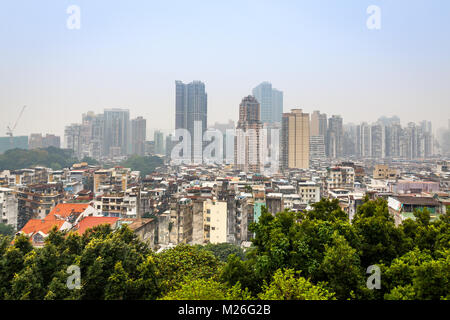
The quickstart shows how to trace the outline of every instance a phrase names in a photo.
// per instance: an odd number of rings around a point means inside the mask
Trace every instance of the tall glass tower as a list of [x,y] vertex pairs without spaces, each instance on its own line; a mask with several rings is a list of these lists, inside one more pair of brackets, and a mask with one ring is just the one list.
[[257,100],[260,104],[261,110],[261,123],[272,123],[276,122],[280,123],[282,118],[283,108],[283,92],[276,89],[272,88],[272,84],[268,82],[263,82],[251,91],[253,95]]

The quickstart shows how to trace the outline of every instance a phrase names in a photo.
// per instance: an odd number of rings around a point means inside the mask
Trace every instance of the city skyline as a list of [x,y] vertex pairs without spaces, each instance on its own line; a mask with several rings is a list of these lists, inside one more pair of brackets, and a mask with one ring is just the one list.
[[[322,3],[306,2],[245,1],[221,3],[198,2],[202,6],[191,6],[181,1],[170,1],[162,3],[118,4],[111,5],[105,1],[76,1],[81,10],[81,30],[71,30],[66,27],[68,1],[56,4],[49,1],[34,3],[19,1],[5,3],[0,16],[0,35],[3,40],[0,79],[0,129],[6,131],[8,124],[14,123],[23,105],[28,106],[15,132],[16,136],[44,132],[62,136],[66,123],[60,119],[78,120],[78,110],[92,110],[97,113],[106,108],[128,108],[131,117],[142,116],[148,120],[147,127],[151,129],[172,130],[175,120],[171,111],[174,104],[173,79],[201,79],[208,88],[210,125],[223,119],[235,119],[240,100],[260,83],[268,80],[284,93],[284,111],[299,107],[310,113],[315,109],[327,114],[341,115],[345,123],[356,123],[383,115],[400,117],[403,125],[425,119],[433,121],[433,130],[447,126],[450,82],[449,43],[444,40],[450,25],[444,14],[450,10],[450,3],[411,1],[380,1],[376,2],[382,10],[382,26],[380,30],[369,30],[366,26],[368,1],[342,5],[329,0]],[[235,48],[253,45],[258,54]],[[178,59],[176,52],[184,51],[183,59]],[[254,17],[252,23],[246,20],[248,16]]]

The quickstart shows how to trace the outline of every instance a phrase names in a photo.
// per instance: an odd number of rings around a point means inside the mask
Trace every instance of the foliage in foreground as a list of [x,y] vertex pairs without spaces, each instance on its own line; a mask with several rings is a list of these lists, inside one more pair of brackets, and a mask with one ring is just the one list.
[[[341,299],[450,299],[450,218],[447,214],[432,223],[428,211],[415,212],[416,220],[406,220],[401,226],[396,227],[384,200],[367,201],[359,207],[352,224],[348,222],[347,215],[341,210],[337,201],[322,200],[308,213],[281,212],[273,216],[264,209],[258,223],[250,226],[255,235],[252,247],[244,254],[241,249],[229,244],[198,246],[180,245],[157,254],[153,252],[125,226],[113,233],[108,225],[93,228],[82,236],[72,233],[66,234],[52,230],[43,248],[33,248],[26,236],[17,236],[12,244],[10,237],[0,236],[0,299],[115,299],[221,299],[318,300]],[[378,265],[381,270],[381,289],[368,290],[366,283],[369,276],[366,271],[370,265]],[[73,265],[79,266],[81,274],[80,289],[67,289],[68,267]]]

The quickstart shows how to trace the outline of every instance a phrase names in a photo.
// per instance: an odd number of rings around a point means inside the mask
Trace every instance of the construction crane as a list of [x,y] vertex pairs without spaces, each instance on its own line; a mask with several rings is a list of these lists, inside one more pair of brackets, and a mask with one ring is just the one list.
[[19,115],[13,127],[11,128],[8,124],[6,135],[10,137],[10,142],[12,148],[14,143],[13,138],[13,133],[26,107],[27,106],[23,106]]

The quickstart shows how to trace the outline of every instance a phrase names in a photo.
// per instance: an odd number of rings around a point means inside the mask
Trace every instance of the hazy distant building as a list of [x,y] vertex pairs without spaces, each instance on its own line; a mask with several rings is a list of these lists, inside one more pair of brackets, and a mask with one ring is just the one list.
[[142,117],[136,117],[138,118],[132,120],[131,123],[131,136],[132,154],[143,156],[145,153],[145,146],[144,146],[146,139],[146,120]]
[[129,110],[123,109],[105,109],[104,114],[104,140],[103,138],[105,155],[114,156],[125,156],[131,153],[131,134]]
[[333,115],[332,117],[328,119],[327,141],[326,145],[327,149],[327,156],[333,158],[341,157],[343,154],[343,120],[341,116],[337,115]]
[[268,82],[263,82],[252,90],[252,94],[260,104],[261,112],[261,123],[271,123],[276,122],[280,123],[281,121],[283,110],[283,92],[276,89],[272,88],[272,84]]
[[236,133],[234,150],[235,168],[245,172],[260,172],[263,166],[262,151],[261,147],[262,143],[262,126],[260,112],[260,103],[252,96],[246,96],[241,102],[239,110],[239,119]]
[[386,157],[392,158],[396,158],[400,157],[400,138],[402,134],[402,129],[400,124],[393,124],[385,127],[386,147],[385,146],[386,152]]
[[[227,131],[228,129],[234,133],[235,128],[235,124],[234,121],[230,120],[229,119],[228,123],[220,123],[216,122],[212,127],[213,128],[220,131],[222,133],[223,137],[223,158],[226,160],[230,160],[231,164],[233,160],[234,150],[234,135],[229,136],[230,140],[228,142]],[[229,149],[230,154],[226,153]]]
[[311,114],[310,127],[310,155],[311,159],[322,158],[326,156],[326,148],[327,126],[328,128],[327,121],[327,115],[320,112],[316,110]]
[[15,148],[27,150],[28,148],[28,136],[16,136],[14,137],[0,137],[0,153],[3,153],[11,149],[17,149]]
[[[191,136],[192,142],[191,146],[192,150],[191,156],[198,161],[202,159],[203,147],[203,142],[198,146],[194,146],[194,139],[197,134],[199,141],[203,141],[203,134],[207,128],[207,94],[205,90],[205,84],[200,81],[194,81],[188,84],[185,84],[180,81],[176,81],[176,118],[175,129],[187,129]],[[194,132],[196,122],[200,122],[199,132]]]
[[356,126],[356,135],[355,152],[357,157],[363,158],[367,158],[371,157],[371,127],[365,122],[364,122],[359,125]]
[[172,140],[172,134],[168,134],[170,135],[166,136],[165,143],[165,153],[166,157],[170,158],[172,150],[175,145],[175,144]]
[[60,137],[52,134],[46,134],[46,137],[41,134],[32,134],[30,135],[29,144],[29,149],[47,148],[50,147],[60,148],[61,146]]
[[82,125],[80,124],[72,124],[70,125],[65,127],[64,136],[64,142],[65,140],[64,148],[72,150],[75,157],[81,158],[82,145],[81,138],[81,133]]
[[373,124],[371,127],[371,157],[374,158],[381,159],[385,158],[385,129],[384,125],[380,124]]
[[154,133],[154,153],[159,155],[163,155],[165,154],[164,145],[164,135],[162,131],[156,130]]
[[301,109],[294,109],[289,113],[283,113],[281,139],[280,147],[281,149],[281,164],[282,168],[290,168],[305,169],[309,168],[310,136],[309,117],[309,113],[303,113]]
[[343,147],[343,156],[348,157],[354,156],[356,153],[356,132],[357,134],[356,126],[353,124],[346,124],[345,126],[344,124],[343,143],[342,141]]
[[310,136],[310,159],[321,159],[326,157],[325,146],[324,136],[320,135],[316,135],[318,136]]
[[385,126],[396,125],[400,125],[400,119],[398,116],[394,116],[390,117],[382,116],[377,121],[377,123],[383,124]]
[[325,137],[327,132],[327,115],[319,112],[320,111],[314,111],[311,115],[310,135],[312,136],[316,136],[321,135]]

